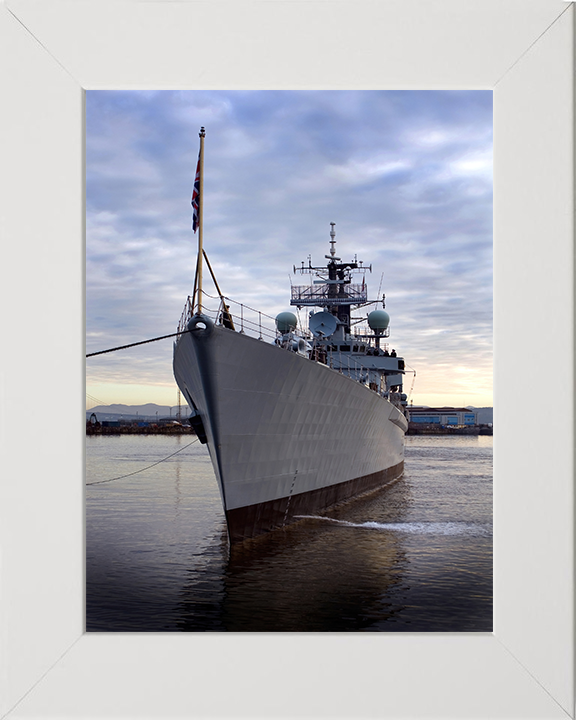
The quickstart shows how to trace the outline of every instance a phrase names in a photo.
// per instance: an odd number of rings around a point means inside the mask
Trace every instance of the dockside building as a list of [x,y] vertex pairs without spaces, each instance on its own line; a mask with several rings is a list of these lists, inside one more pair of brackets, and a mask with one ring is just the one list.
[[477,425],[477,413],[469,408],[464,408],[442,407],[438,408],[417,406],[412,406],[408,408],[409,412],[409,422],[417,425],[424,426],[455,427],[467,427]]

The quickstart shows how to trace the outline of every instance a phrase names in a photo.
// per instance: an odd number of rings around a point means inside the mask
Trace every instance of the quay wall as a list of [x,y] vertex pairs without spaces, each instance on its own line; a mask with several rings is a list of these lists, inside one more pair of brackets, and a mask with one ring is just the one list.
[[409,426],[406,435],[493,435],[493,429],[491,425],[456,426],[442,426],[435,424],[426,424],[409,422]]
[[152,434],[169,435],[194,435],[193,427],[182,425],[150,425],[146,426],[128,425],[121,425],[107,426],[100,424],[92,424],[88,422],[86,425],[86,435],[148,435]]

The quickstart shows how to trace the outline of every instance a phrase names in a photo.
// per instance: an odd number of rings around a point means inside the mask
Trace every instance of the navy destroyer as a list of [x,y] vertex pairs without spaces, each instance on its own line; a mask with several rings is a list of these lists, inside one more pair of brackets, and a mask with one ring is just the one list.
[[[331,222],[330,249],[323,266],[313,266],[311,260],[293,268],[294,274],[309,275],[309,284],[291,286],[290,304],[294,309],[271,318],[221,294],[202,244],[202,197],[203,131],[193,202],[196,227],[200,230],[196,280],[193,295],[188,299],[180,321],[173,359],[174,376],[192,411],[190,421],[200,441],[208,445],[232,544],[283,527],[304,515],[316,514],[338,503],[387,484],[402,475],[404,463],[404,437],[407,429],[406,396],[403,392],[404,361],[388,344],[390,318],[385,309],[385,296],[369,301],[365,275],[372,269],[356,259],[347,262],[336,254],[335,225]],[[209,268],[217,291],[212,297],[203,289],[202,266]]]

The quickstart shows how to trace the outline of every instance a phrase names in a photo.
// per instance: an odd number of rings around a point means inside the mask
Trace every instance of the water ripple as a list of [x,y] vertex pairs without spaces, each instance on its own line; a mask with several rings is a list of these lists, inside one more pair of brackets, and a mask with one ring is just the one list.
[[385,523],[373,521],[357,522],[352,522],[319,515],[298,515],[302,519],[320,520],[336,524],[340,526],[379,530],[422,535],[461,535],[473,537],[492,537],[492,527],[488,525],[452,522],[419,522],[397,523]]

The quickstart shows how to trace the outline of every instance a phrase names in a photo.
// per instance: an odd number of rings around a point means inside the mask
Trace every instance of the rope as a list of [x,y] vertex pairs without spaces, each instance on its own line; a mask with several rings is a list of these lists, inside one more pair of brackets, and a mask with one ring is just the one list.
[[[84,357],[88,358],[112,352],[154,342],[161,340],[179,336],[188,332],[188,329],[171,334],[157,337],[143,341],[129,344],[91,353],[87,353]],[[215,297],[203,291],[203,295],[212,299],[223,301],[224,300],[254,312],[260,312],[249,306],[238,303],[225,296]],[[254,321],[244,320],[244,324],[251,326],[254,332],[258,326]],[[265,327],[267,336],[271,337],[275,337],[275,332]],[[258,313],[262,316],[274,322],[274,318],[263,313]],[[231,315],[237,319],[242,319],[236,315]]]
[[413,373],[413,378],[410,390],[407,397],[407,403],[409,403],[411,398],[414,387],[416,375],[416,370],[414,369],[406,363],[406,365]]
[[86,396],[89,400],[90,401],[102,406],[106,405],[107,403],[87,393],[86,392]]
[[186,333],[189,330],[179,331],[179,332],[168,335],[158,337],[147,340],[134,343],[105,350],[87,354],[86,353],[86,358],[107,353],[136,346],[145,344],[153,342],[160,340],[178,336]]
[[140,470],[120,476],[106,480],[86,483],[86,485],[96,485],[111,482],[116,480],[125,478],[139,473],[151,468],[163,462],[186,449],[198,440],[196,437],[192,442],[168,456]]

